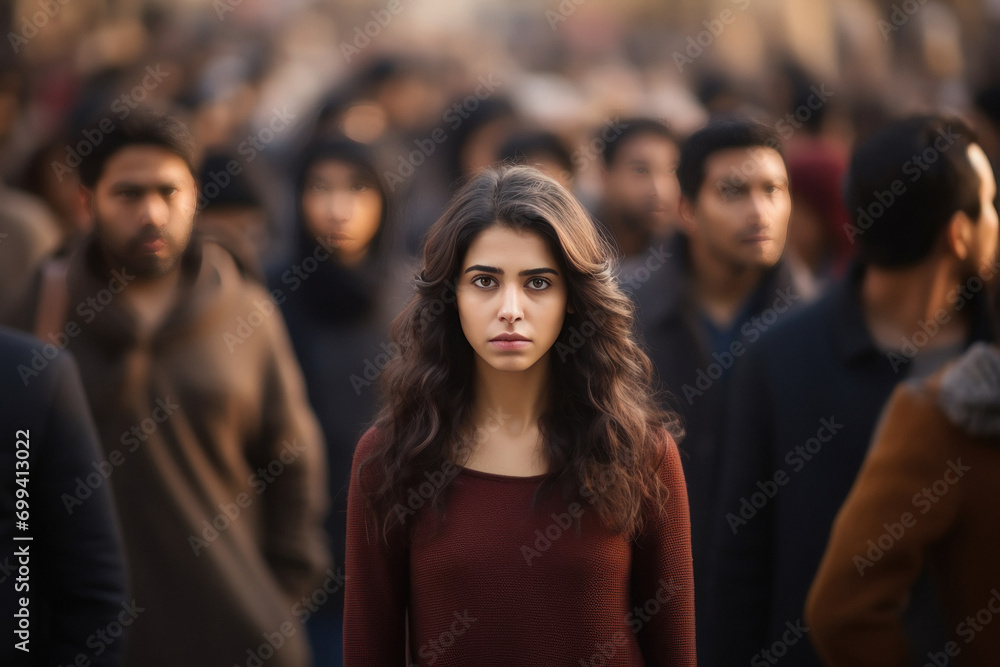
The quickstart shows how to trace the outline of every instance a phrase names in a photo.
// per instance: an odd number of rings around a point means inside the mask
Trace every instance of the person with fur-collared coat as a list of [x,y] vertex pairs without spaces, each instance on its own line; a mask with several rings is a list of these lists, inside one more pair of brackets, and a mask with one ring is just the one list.
[[996,530],[1000,504],[1000,346],[977,342],[959,361],[920,384],[904,384],[897,388],[886,409],[879,433],[853,488],[835,522],[828,546],[807,600],[806,620],[812,640],[827,665],[857,667],[913,664],[900,620],[913,584],[925,562],[929,564],[945,618],[948,639],[937,652],[918,657],[921,664],[994,665],[1000,650],[1000,536]]

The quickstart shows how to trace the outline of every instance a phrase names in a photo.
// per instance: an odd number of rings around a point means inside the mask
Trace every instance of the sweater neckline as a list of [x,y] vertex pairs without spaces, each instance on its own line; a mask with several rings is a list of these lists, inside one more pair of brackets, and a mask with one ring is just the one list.
[[551,474],[546,473],[530,476],[518,476],[493,473],[457,466],[460,474],[464,474],[470,476],[494,481],[507,482],[537,482],[543,480]]

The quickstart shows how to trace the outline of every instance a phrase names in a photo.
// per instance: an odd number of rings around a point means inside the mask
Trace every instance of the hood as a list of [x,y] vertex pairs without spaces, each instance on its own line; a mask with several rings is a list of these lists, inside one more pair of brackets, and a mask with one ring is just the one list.
[[972,345],[964,355],[942,375],[939,396],[940,405],[951,421],[971,435],[982,437],[1000,437],[1000,347],[979,342]]

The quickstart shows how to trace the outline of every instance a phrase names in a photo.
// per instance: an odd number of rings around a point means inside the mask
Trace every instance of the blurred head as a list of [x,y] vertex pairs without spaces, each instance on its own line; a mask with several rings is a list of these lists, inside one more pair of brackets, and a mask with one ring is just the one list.
[[604,167],[604,206],[608,213],[631,231],[646,233],[661,233],[667,231],[676,218],[679,194],[676,172],[679,154],[678,143],[672,132],[661,122],[651,119],[639,118],[613,122],[602,129],[599,135],[605,146],[602,154]]
[[66,146],[73,142],[73,138],[67,134],[42,145],[26,166],[22,181],[24,189],[36,195],[45,201],[55,213],[64,233],[68,237],[75,234],[89,231],[92,225],[90,212],[84,207],[80,194],[81,181],[78,170],[64,167],[62,163],[66,156]]
[[571,187],[573,180],[573,165],[570,152],[561,138],[553,132],[546,131],[522,132],[512,135],[500,148],[496,160],[513,164],[524,164],[535,167],[567,188]]
[[302,163],[299,182],[300,206],[305,233],[315,242],[327,248],[345,266],[357,266],[378,252],[384,239],[388,207],[387,191],[378,175],[375,157],[369,147],[345,138],[323,140],[311,145]]
[[158,279],[174,271],[190,240],[197,201],[193,141],[186,127],[171,116],[138,109],[109,131],[100,125],[85,136],[92,137],[99,133],[103,138],[79,167],[84,198],[92,213],[98,241],[105,257],[113,267],[121,266],[141,280]]
[[481,85],[476,91],[448,106],[442,116],[449,141],[443,145],[447,151],[449,183],[456,188],[481,170],[493,164],[500,146],[518,123],[517,114],[511,102],[503,97],[493,96]]
[[267,252],[270,236],[267,212],[250,179],[246,167],[236,155],[222,152],[209,155],[204,158],[199,176],[199,195],[196,228],[219,241],[246,262],[256,264]]
[[699,244],[704,252],[721,262],[739,270],[771,267],[779,261],[784,248],[791,205],[787,170],[777,134],[773,128],[758,122],[737,117],[725,117],[715,120],[692,136],[682,145],[678,173],[682,195],[680,209],[682,223],[693,244]]
[[996,188],[993,172],[971,129],[961,119],[940,115],[929,115],[910,118],[896,122],[876,133],[855,150],[851,160],[845,186],[845,202],[853,222],[847,233],[859,247],[859,255],[865,263],[886,269],[905,268],[919,263],[938,251],[954,254],[966,273],[973,273],[985,262],[994,262],[997,245],[997,212],[994,206]]

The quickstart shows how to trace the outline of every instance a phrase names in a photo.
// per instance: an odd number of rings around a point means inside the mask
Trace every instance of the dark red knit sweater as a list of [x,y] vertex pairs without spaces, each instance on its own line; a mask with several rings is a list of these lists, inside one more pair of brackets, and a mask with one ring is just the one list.
[[[345,667],[405,666],[408,636],[410,662],[424,666],[642,666],[695,666],[693,582],[686,489],[676,446],[671,439],[657,473],[671,493],[662,516],[648,521],[642,536],[631,542],[601,526],[596,509],[587,503],[567,503],[555,492],[531,509],[531,499],[543,477],[512,477],[461,469],[454,475],[442,523],[429,511],[408,515],[409,540],[404,531],[391,532],[389,544],[374,538],[358,479],[357,465],[371,454],[378,434],[372,429],[363,436],[356,450],[349,494],[345,592],[344,649]],[[571,525],[572,515],[580,515],[582,531],[579,537]]]

